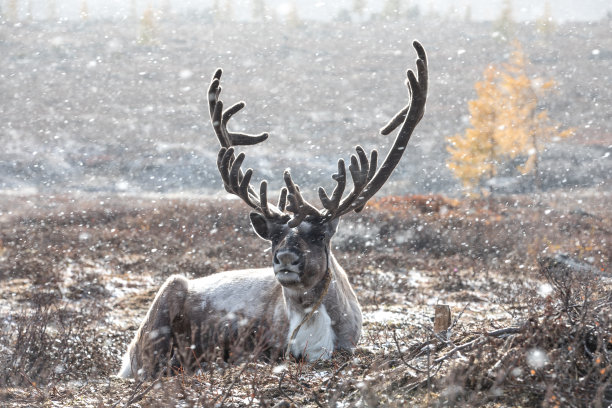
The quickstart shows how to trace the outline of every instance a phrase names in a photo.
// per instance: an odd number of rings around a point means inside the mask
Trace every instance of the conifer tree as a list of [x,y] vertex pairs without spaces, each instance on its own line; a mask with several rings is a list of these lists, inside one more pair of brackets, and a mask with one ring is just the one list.
[[33,22],[33,7],[32,0],[30,0],[27,2],[27,6],[26,19],[31,22],[32,20]]
[[519,43],[516,41],[514,50],[508,63],[502,65],[501,70],[491,66],[485,70],[483,81],[476,83],[477,99],[468,103],[471,127],[464,133],[448,138],[449,145],[447,149],[450,155],[447,165],[461,181],[464,187],[471,190],[481,186],[483,182],[495,176],[500,166],[513,160],[518,160],[522,163],[516,169],[523,174],[533,172],[537,188],[541,189],[539,158],[545,143],[557,138],[567,137],[573,133],[572,129],[561,131],[559,125],[551,121],[546,110],[540,106],[540,98],[554,87],[553,80],[531,79],[526,72],[528,62]]
[[495,108],[496,101],[500,99],[500,91],[496,86],[497,78],[499,74],[494,66],[489,66],[484,73],[484,80],[476,83],[475,87],[478,98],[467,103],[470,115],[470,123],[471,127],[466,130],[465,134],[458,134],[448,139],[449,145],[446,150],[451,154],[447,163],[452,172],[459,178],[466,189],[471,190],[479,186],[483,180],[490,179],[496,175],[499,158],[499,151],[495,136],[498,112]]
[[49,0],[48,4],[48,8],[49,18],[52,21],[56,21],[58,20],[57,7],[56,0]]
[[82,20],[87,20],[89,16],[89,14],[88,5],[86,0],[84,0],[81,2],[81,6],[80,15]]
[[213,3],[211,10],[211,14],[213,19],[213,22],[216,24],[223,20],[224,19],[223,12],[220,2],[220,0],[214,0]]
[[262,21],[262,22],[266,20],[266,7],[265,0],[253,0],[252,3],[252,16],[255,21]]
[[286,18],[286,22],[288,26],[295,28],[301,26],[301,21],[299,17],[297,6],[294,0],[290,4],[289,2]]
[[519,156],[526,158],[524,163],[517,168],[523,174],[534,172],[536,186],[541,190],[541,183],[539,165],[539,156],[545,143],[557,138],[564,138],[573,134],[573,129],[560,130],[560,125],[551,121],[546,110],[540,106],[540,99],[554,88],[554,80],[532,79],[527,75],[526,69],[528,64],[521,46],[518,42],[514,42],[515,49],[508,63],[504,64],[500,77],[499,87],[502,93],[501,102],[498,107],[500,111],[498,131],[496,136],[503,152],[511,158]]
[[537,32],[542,35],[547,39],[553,34],[556,28],[554,21],[552,17],[552,12],[550,2],[546,0],[543,13],[540,18],[538,18],[536,22]]
[[150,44],[155,42],[156,33],[155,20],[155,13],[151,4],[149,4],[144,11],[140,23],[140,31],[139,42],[143,44]]
[[11,23],[15,23],[17,22],[19,17],[18,8],[18,4],[17,0],[9,0],[8,3],[7,7],[6,16],[7,21]]
[[500,14],[495,22],[495,27],[498,32],[506,39],[512,38],[514,35],[515,25],[513,17],[512,0],[505,0],[501,10]]
[[363,18],[366,6],[367,5],[366,0],[353,0],[352,7],[353,12],[359,16],[359,18]]
[[225,0],[225,3],[223,9],[223,20],[226,21],[230,21],[234,19],[234,7],[233,0]]
[[465,9],[464,17],[464,21],[467,23],[471,23],[472,21],[472,9],[471,5],[467,5]]

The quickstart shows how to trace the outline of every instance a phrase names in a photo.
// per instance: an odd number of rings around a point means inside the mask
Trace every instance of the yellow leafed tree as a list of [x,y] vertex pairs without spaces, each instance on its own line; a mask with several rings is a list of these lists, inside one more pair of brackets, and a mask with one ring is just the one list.
[[19,9],[17,0],[9,0],[8,3],[7,7],[6,16],[7,21],[11,23],[15,23],[17,22],[19,17],[19,13],[18,11]]
[[559,125],[551,121],[546,110],[541,109],[538,102],[542,96],[554,88],[553,80],[530,79],[526,72],[527,61],[520,44],[515,43],[515,49],[509,61],[499,70],[491,66],[485,70],[483,81],[475,84],[478,99],[468,102],[471,126],[463,135],[459,134],[449,138],[448,150],[451,156],[448,161],[449,167],[468,190],[477,187],[485,180],[495,176],[498,166],[513,160],[523,161],[517,168],[523,175],[534,171],[536,187],[541,188],[538,164],[540,154],[545,143],[553,139],[566,137],[573,133],[572,129],[561,131]]
[[449,145],[447,149],[450,154],[450,158],[447,162],[448,166],[461,181],[465,188],[472,189],[478,186],[482,179],[490,179],[496,175],[499,152],[495,136],[498,119],[498,112],[495,106],[500,97],[500,91],[496,86],[497,79],[499,74],[494,66],[489,66],[485,71],[483,81],[477,82],[475,86],[478,98],[468,102],[471,127],[466,130],[465,134],[458,134],[448,139]]
[[83,0],[81,3],[81,9],[80,13],[81,19],[85,21],[86,20],[89,18],[89,14],[88,5],[86,0]]
[[500,108],[498,131],[496,137],[503,152],[512,159],[518,156],[525,158],[524,163],[517,168],[523,174],[534,172],[537,187],[541,189],[541,183],[538,166],[539,162],[539,156],[545,143],[557,138],[564,138],[574,133],[573,129],[561,130],[559,124],[553,122],[548,116],[548,112],[539,106],[540,99],[553,90],[555,84],[553,80],[544,80],[540,78],[530,79],[526,72],[527,60],[519,43],[515,42],[515,49],[511,56],[510,61],[505,64],[501,73],[499,87],[501,91]]
[[143,44],[151,44],[155,43],[156,39],[156,29],[155,22],[156,18],[154,9],[149,2],[147,7],[144,11],[140,21],[140,31],[139,42]]

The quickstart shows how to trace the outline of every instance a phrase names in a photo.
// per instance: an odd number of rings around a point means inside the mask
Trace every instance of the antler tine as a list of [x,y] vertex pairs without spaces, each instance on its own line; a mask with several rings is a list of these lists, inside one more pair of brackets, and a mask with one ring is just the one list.
[[220,81],[222,74],[222,70],[218,68],[213,77],[208,91],[209,109],[213,127],[222,147],[228,147],[242,145],[251,145],[260,143],[264,141],[268,138],[268,133],[265,132],[257,135],[235,132],[230,132],[227,128],[227,124],[231,117],[247,105],[242,101],[235,104],[223,112],[223,102],[219,99],[221,91]]
[[223,181],[225,190],[230,193],[233,193],[229,187],[230,183],[229,182],[229,171],[225,170],[229,168],[229,162],[233,155],[233,147],[230,155],[226,155],[228,148],[223,147],[218,151],[217,164],[218,168]]
[[[218,157],[218,168],[225,186],[226,191],[235,194],[241,187],[245,176],[242,172],[240,167],[245,157],[242,152],[237,159],[234,155],[234,148],[225,149],[227,148],[221,148]],[[253,189],[247,182],[244,187],[253,195],[254,193]]]
[[[351,156],[351,162],[349,169],[353,183],[353,187],[350,193],[344,199],[340,200],[341,197],[336,197],[336,200],[331,207],[326,206],[325,197],[320,194],[321,201],[327,210],[326,216],[333,218],[338,214],[343,214],[351,210],[359,211],[362,209],[357,207],[353,204],[357,198],[364,190],[374,175],[376,170],[378,154],[376,150],[372,150],[369,161],[364,150],[361,146],[356,146],[357,157],[354,155]],[[345,177],[344,183],[347,182]]]
[[245,157],[245,153],[241,153],[234,157],[234,148],[226,149],[222,148],[219,153],[218,165],[225,187],[226,191],[237,196],[250,206],[261,213],[268,218],[283,217],[282,210],[277,209],[275,206],[269,204],[267,200],[267,182],[264,180],[260,183],[259,196],[255,193],[250,183],[254,171],[250,168],[245,171],[243,176],[241,171],[241,167]]
[[410,103],[397,114],[390,121],[381,131],[384,136],[395,130],[400,124],[402,125],[391,149],[388,153],[380,168],[376,170],[377,164],[377,150],[372,150],[369,165],[362,149],[358,146],[357,151],[359,158],[359,164],[357,168],[357,158],[353,155],[351,159],[351,166],[349,166],[354,185],[352,190],[346,198],[341,201],[335,211],[330,211],[328,217],[336,218],[353,210],[357,212],[361,211],[369,199],[373,197],[388,179],[402,157],[408,142],[416,126],[423,117],[427,94],[428,84],[427,57],[424,49],[418,41],[414,41],[413,46],[417,52],[418,58],[416,62],[418,77],[412,70],[408,70],[406,83],[408,88]]
[[[367,184],[369,184],[375,174],[377,169],[378,156],[378,152],[376,149],[372,149],[370,156],[370,166],[369,171],[367,175],[366,187],[361,191],[365,193],[368,189]],[[364,202],[359,206],[355,206],[354,211],[358,213],[365,207],[366,202]]]
[[218,68],[213,75],[213,77],[209,86],[208,92],[209,112],[212,119],[215,108],[217,102],[218,102],[220,91],[220,80],[222,73],[222,69]]
[[356,146],[356,151],[359,159],[359,163],[357,163],[357,159],[353,154],[351,157],[351,165],[349,166],[349,170],[355,184],[356,189],[361,190],[365,185],[367,181],[367,176],[369,172],[369,163],[367,157],[363,148],[360,145]]
[[270,209],[268,205],[267,196],[267,182],[266,180],[262,180],[260,184],[260,205],[263,215],[267,217],[268,218],[272,218],[273,214]]
[[277,207],[282,212],[284,212],[286,207],[287,201],[287,194],[288,192],[286,187],[282,187],[280,191],[279,196]]
[[283,177],[287,188],[288,193],[287,197],[289,204],[286,208],[290,212],[294,213],[294,217],[288,222],[288,227],[293,228],[300,224],[308,215],[317,216],[322,216],[321,212],[303,198],[298,186],[292,180],[289,170],[285,170]]
[[338,161],[338,172],[332,175],[332,179],[336,181],[337,184],[332,193],[332,197],[330,198],[325,191],[324,187],[319,187],[318,194],[319,192],[319,197],[323,206],[327,211],[327,214],[332,214],[336,212],[345,189],[346,185],[346,170],[344,160],[340,159]]
[[255,209],[259,210],[261,206],[255,195],[253,193],[250,184],[250,180],[252,176],[253,170],[249,168],[243,175],[240,168],[245,156],[242,152],[235,158],[233,148],[221,148],[219,152],[217,162],[219,171],[223,180],[225,189],[227,192],[238,196],[250,206]]
[[[422,92],[426,95],[428,86],[427,59],[425,51],[422,45],[418,41],[414,41],[413,46],[417,53],[418,58],[416,62],[419,81],[422,87],[421,88]],[[410,103],[394,116],[379,132],[383,135],[388,135],[404,122],[409,109],[412,104]],[[412,89],[409,85],[408,90],[410,99],[412,100]]]
[[[248,182],[244,187],[242,183],[247,176],[242,174],[241,167],[245,157],[245,153],[240,153],[234,160],[229,162],[229,177],[230,185],[233,191],[237,192],[241,192],[243,187],[248,191]],[[252,169],[248,169],[247,172],[252,174]],[[230,156],[232,153],[230,151]]]

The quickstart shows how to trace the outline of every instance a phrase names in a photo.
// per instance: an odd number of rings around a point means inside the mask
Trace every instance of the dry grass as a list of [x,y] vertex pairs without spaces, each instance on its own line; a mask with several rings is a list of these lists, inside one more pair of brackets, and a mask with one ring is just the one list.
[[[272,406],[276,404],[303,406],[606,406],[612,402],[611,376],[612,364],[612,307],[610,270],[612,218],[601,197],[555,195],[456,201],[437,196],[387,197],[372,204],[362,215],[347,216],[334,243],[336,256],[349,273],[366,314],[362,339],[354,355],[338,355],[331,361],[314,363],[264,359],[256,352],[245,352],[231,364],[211,355],[196,376],[176,370],[175,375],[144,384],[109,378],[119,366],[119,358],[162,280],[177,271],[194,277],[234,268],[268,265],[266,245],[253,236],[243,207],[232,201],[102,197],[14,197],[0,201],[0,351],[0,364],[5,367],[0,378],[0,402],[13,406],[54,404],[58,406]],[[450,303],[455,319],[448,333],[433,334],[433,305],[437,303]]]

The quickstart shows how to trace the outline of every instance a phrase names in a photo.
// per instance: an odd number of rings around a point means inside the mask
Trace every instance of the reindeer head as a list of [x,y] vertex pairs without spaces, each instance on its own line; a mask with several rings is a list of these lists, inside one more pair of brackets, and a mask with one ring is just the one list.
[[272,244],[273,262],[273,269],[276,277],[283,286],[290,287],[298,286],[304,289],[308,289],[314,286],[325,277],[329,264],[330,239],[336,231],[337,221],[329,222],[320,217],[308,217],[295,227],[290,227],[287,222],[268,218],[256,212],[251,212],[250,217],[254,229],[258,235]]
[[329,267],[330,240],[336,231],[339,217],[352,211],[360,212],[369,200],[385,183],[400,160],[414,129],[423,116],[428,84],[426,54],[421,44],[415,41],[413,45],[418,55],[416,63],[418,76],[410,69],[407,73],[407,84],[410,101],[380,132],[387,135],[401,125],[399,132],[382,165],[377,169],[378,153],[374,149],[369,157],[361,146],[356,146],[356,155],[351,156],[349,168],[353,184],[351,191],[344,196],[347,178],[346,167],[342,159],[338,159],[338,172],[331,176],[336,185],[330,197],[321,186],[318,191],[322,209],[318,209],[304,199],[288,170],[284,172],[285,187],[281,188],[277,205],[267,203],[267,181],[262,181],[258,193],[250,183],[253,172],[250,168],[243,173],[241,166],[245,157],[244,153],[235,155],[234,146],[257,144],[267,139],[268,134],[253,135],[230,132],[227,128],[228,120],[246,105],[242,101],[223,111],[223,102],[219,98],[221,90],[220,81],[222,73],[220,69],[215,72],[209,90],[209,109],[214,130],[222,147],[219,152],[217,163],[226,191],[239,197],[254,210],[250,216],[253,228],[260,237],[272,242],[274,273],[284,287],[310,288],[323,280]]

